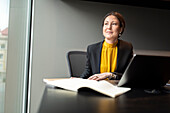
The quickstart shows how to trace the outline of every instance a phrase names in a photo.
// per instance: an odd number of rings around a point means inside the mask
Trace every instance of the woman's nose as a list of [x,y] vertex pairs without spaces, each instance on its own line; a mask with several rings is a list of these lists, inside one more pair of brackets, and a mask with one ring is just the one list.
[[110,23],[107,27],[108,29],[112,29],[110,28],[112,27]]

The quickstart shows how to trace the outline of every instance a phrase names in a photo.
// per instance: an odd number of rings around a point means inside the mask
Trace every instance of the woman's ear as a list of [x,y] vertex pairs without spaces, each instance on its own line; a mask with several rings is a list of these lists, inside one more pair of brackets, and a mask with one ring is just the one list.
[[119,33],[118,38],[120,38],[122,34],[123,28],[121,26]]
[[122,34],[123,28],[121,26],[120,31],[119,33]]

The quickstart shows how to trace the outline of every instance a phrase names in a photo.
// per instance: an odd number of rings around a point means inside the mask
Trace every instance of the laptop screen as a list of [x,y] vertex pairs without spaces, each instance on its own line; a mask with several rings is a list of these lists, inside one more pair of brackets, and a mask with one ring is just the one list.
[[137,88],[158,88],[163,86],[169,81],[170,77],[170,58],[169,56],[165,56],[147,55],[142,55],[134,54],[134,55],[131,61],[127,67],[121,79],[118,84],[118,86],[124,87]]

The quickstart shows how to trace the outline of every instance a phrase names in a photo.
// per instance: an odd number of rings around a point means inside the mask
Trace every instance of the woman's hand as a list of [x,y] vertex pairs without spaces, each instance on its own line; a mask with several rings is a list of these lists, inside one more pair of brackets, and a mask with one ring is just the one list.
[[108,78],[109,78],[109,79],[113,77],[113,74],[108,72],[109,73],[105,73],[95,74],[93,75],[88,78],[90,80],[98,80],[96,81],[100,80],[104,80]]

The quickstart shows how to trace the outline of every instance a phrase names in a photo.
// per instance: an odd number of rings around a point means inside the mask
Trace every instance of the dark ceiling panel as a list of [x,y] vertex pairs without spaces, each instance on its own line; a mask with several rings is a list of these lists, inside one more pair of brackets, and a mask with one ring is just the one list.
[[134,6],[145,7],[154,8],[161,9],[165,9],[170,10],[170,0],[82,0],[85,1],[99,2],[106,3],[116,4],[127,5]]

